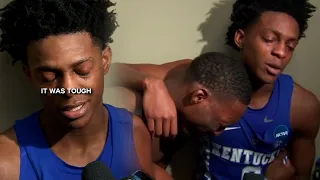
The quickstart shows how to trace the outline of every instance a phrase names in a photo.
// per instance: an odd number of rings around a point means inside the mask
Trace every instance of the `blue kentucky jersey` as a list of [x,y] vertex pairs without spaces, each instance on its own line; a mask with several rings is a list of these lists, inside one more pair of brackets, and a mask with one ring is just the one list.
[[268,103],[261,109],[251,109],[249,108],[241,120],[229,127],[219,136],[203,137],[201,144],[201,157],[202,165],[198,172],[198,178],[207,180],[211,179],[224,180],[241,180],[244,174],[250,172],[260,174],[264,174],[268,165],[277,155],[281,149],[285,148],[289,141],[292,133],[290,122],[290,114],[291,100],[294,84],[293,80],[290,76],[281,74],[275,83],[273,91]]

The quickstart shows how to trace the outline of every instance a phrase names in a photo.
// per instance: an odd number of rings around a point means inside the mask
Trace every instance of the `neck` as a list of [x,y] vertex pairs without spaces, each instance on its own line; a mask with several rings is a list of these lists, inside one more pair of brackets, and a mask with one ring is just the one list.
[[185,69],[181,69],[180,71],[173,74],[167,77],[165,81],[164,81],[168,91],[171,97],[174,102],[178,112],[180,108],[181,110],[183,96],[185,89],[184,90],[185,72],[186,74]]
[[265,92],[267,90],[272,91],[272,89],[274,85],[275,84],[267,84],[262,81],[251,71],[249,67],[246,67],[249,77],[250,80],[252,84],[253,95],[254,94],[261,92],[261,91]]
[[253,90],[250,104],[248,106],[254,109],[259,109],[265,106],[266,103],[268,102],[272,92],[274,86],[273,82],[272,84],[267,84],[260,80],[255,74],[250,71],[250,68],[247,67],[247,69],[250,80],[252,84],[252,90]]
[[89,123],[82,128],[77,129],[67,126],[63,124],[54,116],[50,113],[45,110],[43,112],[40,116],[41,125],[44,130],[45,135],[50,147],[56,146],[69,147],[76,147],[85,149],[89,146],[97,141],[101,141],[101,139],[106,139],[108,128],[107,130],[108,118],[108,112],[101,102],[101,105],[98,107],[89,121]]

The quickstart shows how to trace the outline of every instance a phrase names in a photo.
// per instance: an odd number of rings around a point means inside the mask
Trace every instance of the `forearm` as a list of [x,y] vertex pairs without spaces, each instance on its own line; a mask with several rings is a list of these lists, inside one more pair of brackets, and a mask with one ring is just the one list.
[[311,178],[312,170],[312,169],[314,162],[316,152],[315,145],[315,141],[313,138],[309,138],[304,136],[298,136],[298,137],[294,139],[293,145],[291,147],[291,155],[292,163],[295,168],[295,170],[294,179],[298,180],[302,180],[309,179]]
[[[301,166],[295,165],[296,169],[296,171],[293,179],[296,180],[310,180],[311,178],[313,162],[314,162],[314,158],[310,157],[313,155],[307,156],[305,154],[305,158],[310,160],[305,162],[310,162],[308,163],[302,163],[307,165],[303,167]],[[309,153],[312,154],[312,152]]]
[[107,76],[106,77],[105,85],[108,87],[113,86],[122,86],[136,90],[143,90],[145,86],[145,82],[147,77],[147,75],[142,72],[135,69],[126,64],[120,63],[113,63]]
[[110,68],[108,75],[106,76],[106,80],[105,84],[107,87],[114,86],[122,86],[136,90],[141,91],[139,90],[144,90],[145,86],[147,85],[149,80],[157,79],[162,80],[167,76],[168,72],[180,66],[188,65],[192,60],[178,60],[180,61],[175,61],[159,65],[153,64],[133,64],[117,63],[113,63]]

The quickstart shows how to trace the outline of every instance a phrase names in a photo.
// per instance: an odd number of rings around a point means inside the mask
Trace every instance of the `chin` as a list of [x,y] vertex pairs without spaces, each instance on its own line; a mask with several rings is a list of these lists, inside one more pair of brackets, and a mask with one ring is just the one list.
[[272,78],[268,77],[270,78],[263,78],[262,80],[264,84],[273,84],[277,78]]
[[262,74],[258,74],[258,79],[260,79],[260,81],[261,81],[265,84],[272,84],[276,81],[280,74],[278,75],[271,75],[267,73],[260,73]]
[[281,74],[275,76],[271,76],[269,75],[267,83],[272,84],[277,80],[280,75]]
[[81,119],[74,120],[68,123],[68,126],[72,128],[73,129],[81,129],[87,126],[90,122],[91,121],[90,118],[79,118]]
[[92,118],[91,117],[92,115],[87,113],[85,114],[84,115],[80,117],[75,119],[71,119],[67,117],[63,116],[63,121],[62,123],[70,128],[75,129],[80,129],[86,127],[90,122]]

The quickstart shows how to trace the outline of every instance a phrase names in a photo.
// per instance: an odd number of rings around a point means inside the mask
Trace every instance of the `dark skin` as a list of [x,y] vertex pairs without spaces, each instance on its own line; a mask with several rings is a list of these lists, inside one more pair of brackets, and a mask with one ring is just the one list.
[[[92,94],[88,95],[76,95],[72,94],[56,95],[44,95],[41,97],[44,105],[44,108],[40,115],[40,123],[45,135],[47,141],[52,151],[60,158],[68,164],[79,167],[83,167],[98,158],[102,151],[106,141],[108,130],[108,110],[103,106],[102,97],[104,86],[104,75],[108,72],[111,61],[111,50],[108,46],[102,52],[100,47],[92,41],[91,36],[85,32],[79,32],[74,34],[50,36],[42,40],[30,43],[28,47],[28,66],[24,67],[27,76],[37,91],[42,87],[55,88],[92,88]],[[0,177],[5,180],[14,180],[19,179],[20,169],[20,150],[14,130],[11,128],[0,135],[0,146],[6,148],[0,148]],[[147,129],[139,117],[134,116],[133,122],[134,134],[134,139],[137,153],[142,169],[149,174],[153,175],[152,159],[151,154],[151,139]],[[66,104],[70,108],[81,103],[83,105],[81,113],[78,113],[76,118],[70,118],[70,115],[66,114]]]
[[[178,114],[178,121],[177,121],[179,129],[194,136],[204,133],[211,133],[218,135],[222,132],[225,127],[239,120],[241,116],[245,113],[247,106],[234,98],[220,98],[203,86],[195,82],[186,82],[184,76],[188,66],[180,66],[172,70],[165,76],[165,84],[169,94],[173,100]],[[190,140],[183,135],[178,137],[173,140],[158,137],[156,133],[155,136],[152,140],[153,148],[153,162],[157,163],[159,166],[155,166],[159,169],[160,165],[164,169],[168,164],[175,152]],[[108,93],[113,95],[114,100],[113,104],[123,107],[142,117],[144,117],[141,111],[142,107],[142,94],[136,91],[122,87],[107,88]],[[163,128],[168,134],[171,125],[168,123],[159,124],[160,121],[155,121],[155,126],[157,129]],[[156,173],[156,179],[171,179],[165,171],[160,170]]]
[[[124,108],[140,117],[143,117],[141,110],[141,93],[131,90],[127,88],[121,87],[117,86],[119,87],[113,87],[105,89],[106,94],[112,94],[112,97],[108,98],[108,102],[113,105],[115,106]],[[165,180],[172,180],[172,177],[164,170],[166,166],[166,165],[162,167],[163,164],[159,163],[164,156],[164,155],[160,149],[159,144],[160,146],[159,139],[154,137],[152,139],[152,159],[154,163],[153,165],[154,171],[154,177],[158,180],[158,179]]]
[[[191,60],[181,60],[181,61],[159,65],[144,64],[140,65],[134,64],[128,64],[114,63],[111,69],[111,78],[106,78],[107,85],[116,86],[126,86],[133,90],[140,90],[147,88],[151,91],[158,91],[157,96],[155,96],[151,93],[144,92],[141,102],[134,100],[133,101],[142,105],[149,130],[155,133],[155,135],[160,136],[164,134],[165,137],[177,135],[178,124],[177,117],[177,112],[188,122],[202,131],[213,133],[217,135],[227,126],[236,122],[246,110],[247,106],[242,103],[238,100],[232,97],[230,98],[224,98],[219,94],[214,94],[207,88],[196,82],[189,82],[185,83],[183,79]],[[159,109],[158,105],[154,106],[150,105],[149,99],[157,98],[153,100],[160,103],[162,97],[167,97],[169,96],[174,100],[169,102],[168,106],[161,106]],[[129,101],[126,101],[126,105],[135,106],[135,104]],[[119,70],[123,71],[128,73],[119,73]],[[118,78],[112,78],[113,74]],[[131,83],[133,86],[127,86]],[[175,107],[173,111],[171,107]]]
[[[254,89],[253,95],[249,107],[256,109],[264,107],[269,100],[274,86],[274,82],[290,61],[292,57],[294,50],[299,41],[299,27],[294,18],[285,13],[277,12],[264,12],[257,20],[245,29],[240,29],[236,32],[234,40],[239,48],[241,56],[247,66],[252,78]],[[318,100],[314,94],[295,82],[291,105],[291,124],[293,131],[293,137],[287,150],[292,164],[295,169],[294,179],[310,179],[312,168],[315,156],[315,139],[318,133],[320,116],[320,105]],[[114,72],[125,71],[130,78],[123,77],[116,82],[111,83],[125,86],[144,91],[143,102],[148,105],[143,105],[148,116],[155,121],[171,122],[176,120],[176,109],[171,105],[172,101],[169,97],[165,85],[161,82],[170,70],[182,64],[189,64],[191,60],[186,59],[160,65],[140,64],[116,64]],[[177,127],[170,128],[174,130],[163,135],[177,135]],[[157,134],[169,131],[162,128]],[[153,106],[156,111],[146,108]],[[162,108],[164,103],[169,105],[165,108]],[[287,175],[288,180],[293,178]],[[156,94],[161,94],[155,98]],[[276,173],[283,172],[278,170]]]
[[[270,12],[264,12],[256,24],[246,30],[238,30],[235,36],[235,41],[241,51],[245,63],[250,67],[250,71],[255,75],[256,79],[254,84],[256,87],[250,105],[251,108],[258,109],[263,107],[267,104],[273,88],[273,83],[290,61],[292,57],[294,50],[298,43],[299,31],[298,25],[294,18],[284,13]],[[291,108],[291,123],[294,135],[291,141],[291,146],[288,150],[293,165],[295,166],[296,172],[295,179],[310,179],[311,172],[315,156],[315,139],[318,132],[320,116],[320,107],[319,102],[314,94],[295,83],[292,99]]]

